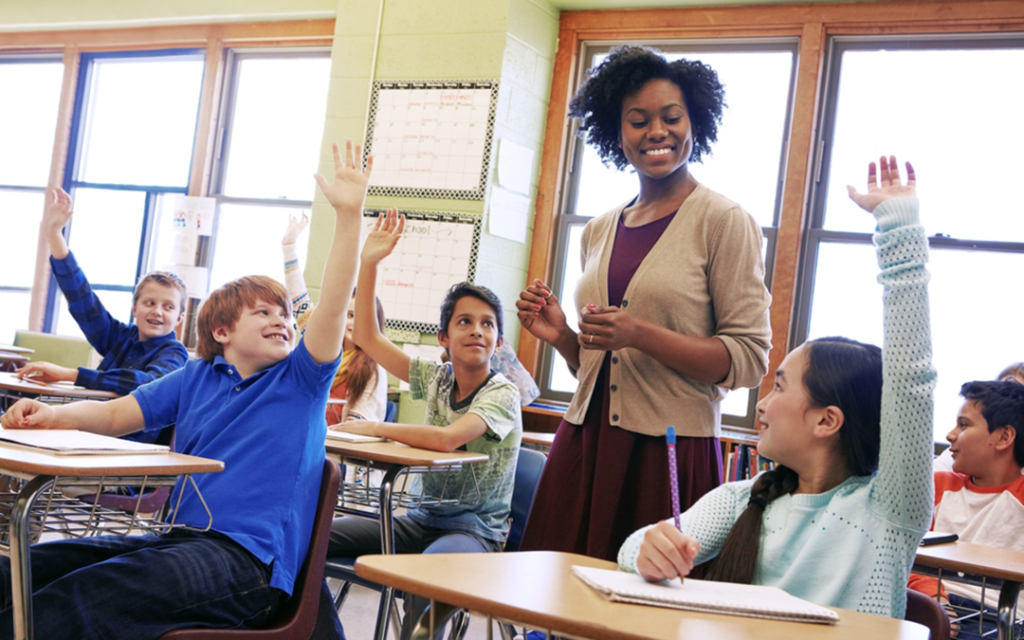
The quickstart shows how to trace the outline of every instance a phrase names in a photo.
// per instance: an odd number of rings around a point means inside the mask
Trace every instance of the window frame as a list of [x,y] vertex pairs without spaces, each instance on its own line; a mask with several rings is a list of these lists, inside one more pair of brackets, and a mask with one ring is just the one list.
[[[779,184],[776,189],[772,225],[761,227],[766,242],[765,255],[765,285],[771,290],[778,225],[781,214],[784,176],[799,57],[799,40],[791,36],[776,37],[724,38],[691,38],[642,40],[635,43],[653,46],[667,53],[694,53],[699,60],[699,52],[753,52],[788,51],[793,54],[787,92],[787,102],[779,160]],[[562,291],[567,262],[570,233],[573,228],[583,226],[602,212],[593,216],[579,215],[575,210],[582,172],[577,170],[578,160],[582,155],[586,140],[576,134],[579,123],[574,120],[569,125],[571,129],[564,172],[561,176],[563,196],[554,232],[554,259],[549,284],[554,291]],[[543,398],[567,402],[574,394],[552,389],[552,369],[558,355],[550,345],[542,344],[539,360],[539,371],[534,372]],[[591,62],[595,56],[608,51],[622,42],[607,40],[584,40],[579,43],[578,67],[575,75],[576,83],[569,88],[569,95],[574,95],[585,78]],[[749,389],[746,411],[742,416],[722,414],[722,424],[753,431],[758,388]]]

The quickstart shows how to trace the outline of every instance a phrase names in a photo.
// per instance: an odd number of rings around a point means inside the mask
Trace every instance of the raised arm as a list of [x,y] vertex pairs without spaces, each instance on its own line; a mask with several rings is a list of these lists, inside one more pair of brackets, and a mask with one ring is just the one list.
[[375,314],[376,306],[375,295],[377,275],[379,263],[393,251],[404,229],[405,217],[399,215],[395,209],[389,209],[386,214],[378,217],[375,228],[367,237],[362,250],[358,287],[356,293],[356,314],[353,332],[353,339],[358,346],[387,371],[404,381],[409,382],[410,356],[390,341],[379,329]]
[[907,183],[902,185],[895,157],[882,157],[878,166],[870,163],[867,193],[862,194],[849,186],[850,197],[860,206],[875,215],[877,232],[874,238],[880,269],[879,281],[883,286],[884,337],[883,342],[883,382],[879,476],[872,493],[872,501],[880,513],[887,513],[894,525],[926,530],[929,526],[933,501],[932,457],[933,443],[933,396],[936,374],[932,361],[928,287],[929,275],[925,267],[928,257],[928,242],[919,220],[914,168],[907,162]]
[[358,165],[362,145],[356,145],[354,153],[352,140],[346,142],[346,153],[343,161],[337,142],[333,144],[334,180],[330,183],[320,174],[315,175],[318,185],[335,211],[335,229],[322,280],[318,312],[310,316],[304,336],[306,348],[316,363],[326,363],[337,359],[341,352],[347,309],[356,275],[362,212],[370,173],[372,169],[372,157],[368,160],[365,172]]
[[0,424],[5,429],[76,429],[110,436],[119,437],[142,429],[145,425],[143,414],[138,401],[132,395],[106,402],[88,401],[76,402],[58,406],[50,406],[31,399],[21,399],[0,417]]
[[56,186],[51,192],[52,197],[45,207],[42,223],[43,230],[52,256],[57,259],[63,259],[69,254],[69,248],[63,235],[62,230],[69,222],[73,213],[73,204],[70,195],[61,188]]
[[298,259],[296,243],[299,236],[309,223],[309,216],[303,211],[299,217],[293,216],[289,218],[288,226],[282,239],[282,249],[284,261],[285,281],[287,292],[292,305],[292,314],[300,333],[304,332],[310,314],[314,307],[309,297]]

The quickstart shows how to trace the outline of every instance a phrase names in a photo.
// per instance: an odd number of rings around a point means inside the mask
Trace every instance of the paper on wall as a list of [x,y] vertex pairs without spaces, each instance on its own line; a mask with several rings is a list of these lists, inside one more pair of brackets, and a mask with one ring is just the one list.
[[177,264],[172,266],[167,269],[180,277],[187,287],[188,295],[191,298],[205,299],[208,293],[209,279],[209,269],[205,267],[199,267],[188,265]]
[[530,185],[533,174],[533,161],[535,153],[532,149],[526,148],[507,139],[501,139],[499,144],[497,176],[499,184],[503,187],[527,195],[530,191]]
[[213,223],[216,206],[215,198],[195,197],[177,195],[172,204],[174,209],[173,224],[177,232],[194,233],[203,236],[211,236],[213,231]]
[[488,223],[490,232],[494,235],[508,239],[525,244],[530,201],[529,197],[517,194],[498,187],[492,189],[489,207]]

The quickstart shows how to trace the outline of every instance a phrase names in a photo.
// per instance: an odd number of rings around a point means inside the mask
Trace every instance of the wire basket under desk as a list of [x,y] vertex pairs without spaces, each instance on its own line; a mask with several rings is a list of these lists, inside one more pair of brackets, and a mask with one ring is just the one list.
[[[164,533],[173,528],[189,528],[195,530],[210,530],[213,521],[212,515],[190,475],[179,476],[97,477],[56,477],[49,480],[29,507],[28,522],[29,541],[36,542],[43,533],[53,533],[68,537],[84,537],[102,535],[132,535],[148,532]],[[163,500],[154,511],[149,513],[106,506],[111,490],[121,487],[132,487],[136,495],[117,495],[120,502],[139,507],[146,504],[146,494],[162,487],[173,488],[181,479],[192,486],[205,508],[209,519],[205,529],[176,523],[174,516],[183,492],[179,491],[171,500]],[[19,492],[27,481],[5,475],[0,492],[0,552],[8,553],[10,548],[10,520]]]
[[[418,466],[404,467],[392,475],[391,509],[411,509],[481,502],[482,496],[474,465],[453,464],[438,466]],[[360,481],[346,481],[340,486],[336,514],[374,518],[378,517],[381,510],[380,497],[380,485],[373,481],[373,474],[365,473]],[[380,465],[363,460],[345,458],[343,464],[390,471],[391,465]],[[425,494],[424,487],[428,488]]]

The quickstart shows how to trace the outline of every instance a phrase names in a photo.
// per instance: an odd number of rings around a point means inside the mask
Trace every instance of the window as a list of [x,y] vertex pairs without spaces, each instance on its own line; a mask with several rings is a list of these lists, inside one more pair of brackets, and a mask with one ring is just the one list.
[[36,254],[36,243],[45,200],[45,189],[48,181],[64,68],[60,56],[2,56],[0,60],[0,95],[19,96],[18,100],[0,99],[0,236],[8,239],[0,256],[0,342],[13,342],[15,331],[29,327],[29,309]]
[[891,37],[883,38],[836,37],[832,40],[819,141],[820,159],[817,167],[802,274],[799,311],[793,344],[825,335],[841,335],[881,345],[881,289],[872,275],[877,269],[872,242],[873,220],[847,199],[846,184],[864,189],[867,161],[884,153],[895,153],[900,163],[911,160],[920,177],[917,188],[931,248],[931,317],[935,367],[940,371],[936,393],[935,438],[940,441],[952,427],[962,399],[957,396],[962,382],[992,378],[1010,362],[1024,360],[1024,333],[1018,328],[1024,307],[1016,277],[1024,271],[1024,220],[1019,214],[1017,184],[1024,169],[1018,150],[1024,145],[1024,125],[1019,116],[1024,105],[1024,85],[1007,77],[1006,70],[1024,68],[1024,37]]
[[[210,279],[211,289],[240,276],[260,274],[283,280],[283,263],[280,242],[290,216],[300,215],[310,208],[316,186],[312,177],[318,168],[330,77],[330,55],[327,49],[298,51],[230,53],[228,60],[229,77],[226,82],[222,120],[223,139],[218,150],[216,171],[218,211]],[[305,266],[308,229],[297,242],[300,264]]]
[[[169,50],[146,52],[83,54],[64,186],[75,200],[75,214],[66,231],[70,247],[98,296],[113,316],[125,322],[130,319],[132,292],[137,279],[146,271],[147,254],[154,241],[152,219],[160,193],[187,193],[204,69],[204,52],[195,50]],[[82,335],[54,284],[50,289],[48,326],[65,335]]]
[[[671,60],[683,57],[698,59],[714,67],[726,89],[727,104],[713,153],[700,163],[690,163],[692,173],[705,185],[739,203],[761,223],[766,241],[763,249],[767,269],[772,263],[781,196],[785,143],[787,139],[797,43],[794,38],[766,40],[738,40],[694,41],[655,45]],[[571,147],[565,183],[565,196],[559,221],[556,263],[551,285],[561,300],[572,300],[581,271],[580,246],[583,228],[591,218],[636,195],[637,179],[630,168],[620,172],[601,163],[596,151],[579,140]],[[568,399],[577,385],[560,355],[545,345],[539,377],[544,397]],[[731,392],[723,404],[723,423],[752,427],[756,391]],[[608,53],[609,45],[585,45],[582,61],[587,69],[600,63]],[[574,304],[563,304],[571,327],[578,323]]]

